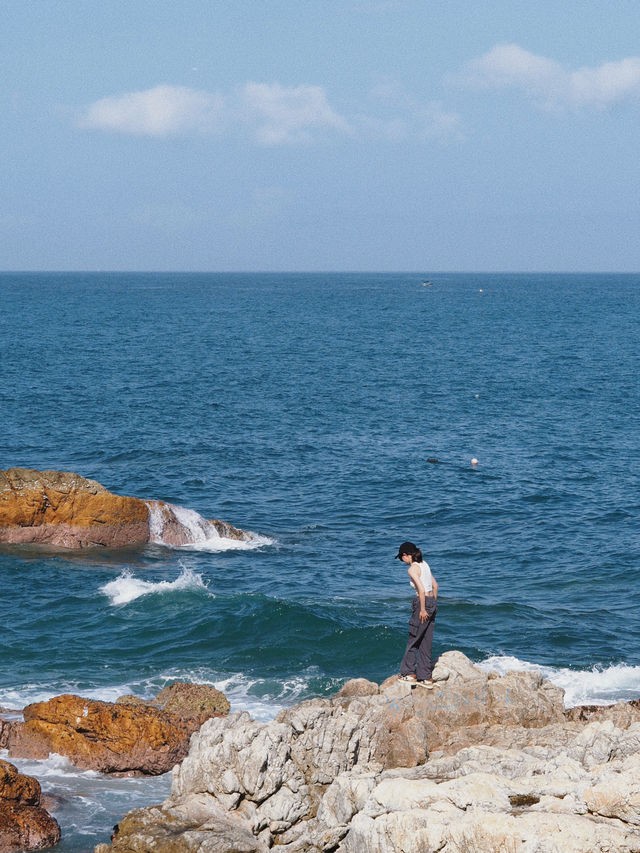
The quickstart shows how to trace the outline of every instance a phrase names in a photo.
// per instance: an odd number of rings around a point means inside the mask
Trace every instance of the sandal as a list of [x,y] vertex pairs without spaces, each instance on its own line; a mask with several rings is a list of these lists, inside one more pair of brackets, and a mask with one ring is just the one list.
[[421,686],[427,689],[433,689],[435,685],[433,680],[431,679],[426,679],[424,680],[416,680],[416,684]]
[[415,674],[407,674],[405,675],[399,675],[397,680],[413,684],[418,683]]

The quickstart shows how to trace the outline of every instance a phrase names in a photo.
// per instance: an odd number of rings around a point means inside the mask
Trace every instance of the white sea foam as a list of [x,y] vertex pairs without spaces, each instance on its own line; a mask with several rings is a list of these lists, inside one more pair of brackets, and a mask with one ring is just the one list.
[[[224,692],[230,702],[232,711],[241,710],[247,711],[254,719],[263,722],[273,719],[280,710],[312,695],[310,688],[311,682],[321,678],[319,670],[312,666],[299,675],[282,678],[269,678],[250,676],[240,672],[224,674],[204,666],[186,669],[180,668],[170,669],[144,679],[126,682],[120,684],[89,687],[67,680],[57,681],[46,688],[32,684],[28,684],[0,690],[0,706],[20,710],[29,703],[46,701],[57,695],[69,693],[91,699],[113,702],[122,695],[132,694],[148,699],[155,697],[165,686],[176,681],[211,685]],[[342,680],[335,678],[335,690],[341,686]]]
[[183,568],[179,576],[173,581],[163,581],[153,582],[134,577],[130,570],[125,570],[114,580],[107,583],[98,589],[109,598],[111,606],[126,604],[142,596],[153,594],[162,594],[182,590],[197,590],[204,591],[213,596],[208,590],[207,584],[200,575],[187,568]]
[[[250,550],[274,544],[274,539],[248,531],[244,540],[222,536],[214,525],[194,510],[176,505],[153,501],[147,503],[149,511],[150,535],[150,542],[186,549],[214,552],[233,550]],[[173,524],[177,523],[182,529],[187,540],[184,544],[176,545],[169,541],[165,532],[168,520],[172,516]]]
[[[44,795],[52,798],[47,807],[60,823],[64,837],[59,849],[67,850],[90,849],[100,841],[108,841],[113,826],[130,809],[160,802],[170,793],[171,773],[155,777],[116,777],[74,767],[66,758],[52,753],[46,760],[19,759],[12,756],[9,760],[23,773],[38,778]],[[87,839],[81,848],[77,846],[79,836]],[[0,757],[8,759],[8,753],[0,749]]]
[[510,656],[491,656],[478,664],[485,672],[494,671],[502,674],[513,670],[540,671],[544,677],[565,691],[564,702],[567,708],[585,704],[608,705],[621,701],[640,698],[640,667],[621,664],[617,664],[606,667],[596,666],[588,670],[573,670],[568,668],[539,665]]

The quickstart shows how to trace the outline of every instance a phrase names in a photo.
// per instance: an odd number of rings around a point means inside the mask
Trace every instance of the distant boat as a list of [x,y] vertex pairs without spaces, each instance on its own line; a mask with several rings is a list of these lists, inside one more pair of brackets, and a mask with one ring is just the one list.
[[423,281],[422,284],[422,286],[433,286],[433,283],[430,281]]

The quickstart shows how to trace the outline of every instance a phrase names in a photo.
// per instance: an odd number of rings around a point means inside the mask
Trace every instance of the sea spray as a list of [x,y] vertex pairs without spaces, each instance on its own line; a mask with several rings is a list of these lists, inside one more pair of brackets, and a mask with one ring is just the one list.
[[249,550],[268,545],[274,544],[274,539],[244,530],[240,539],[232,535],[223,535],[225,530],[231,534],[233,529],[222,523],[218,523],[223,532],[222,534],[216,525],[192,509],[159,501],[148,501],[147,505],[149,512],[150,539],[152,543],[198,550],[215,552],[231,550]]
[[608,667],[596,666],[587,670],[574,670],[569,668],[540,665],[511,656],[496,656],[486,658],[477,665],[487,672],[493,671],[501,675],[513,670],[540,671],[544,677],[565,691],[564,704],[568,708],[584,704],[609,705],[618,702],[637,698],[640,685],[640,667],[621,664],[614,664]]
[[156,582],[148,581],[135,577],[130,569],[126,569],[115,579],[101,586],[99,590],[109,598],[111,606],[127,604],[143,596],[153,594],[164,594],[177,591],[191,590],[207,592],[209,595],[213,596],[202,576],[183,566],[180,575],[173,581],[160,581]]

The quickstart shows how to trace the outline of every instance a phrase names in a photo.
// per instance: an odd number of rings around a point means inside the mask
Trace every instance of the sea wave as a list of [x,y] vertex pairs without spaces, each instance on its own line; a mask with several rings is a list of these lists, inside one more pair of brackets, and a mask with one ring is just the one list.
[[124,570],[115,580],[111,581],[100,587],[99,591],[108,597],[112,606],[127,604],[143,596],[153,594],[164,594],[177,591],[192,590],[206,592],[210,597],[215,595],[208,590],[207,583],[203,580],[201,575],[187,568],[182,568],[180,575],[173,581],[160,581],[156,582],[148,581],[135,577],[130,570]]
[[171,784],[171,773],[154,777],[118,777],[89,770],[80,770],[60,755],[52,754],[41,760],[9,757],[6,750],[0,750],[0,758],[8,759],[23,773],[37,778],[40,782],[46,806],[55,816],[61,826],[63,838],[56,850],[66,853],[73,851],[92,849],[99,841],[107,841],[113,827],[129,809],[146,806],[164,800],[169,793]]
[[512,656],[493,655],[478,663],[479,667],[488,672],[493,671],[502,675],[511,670],[540,671],[544,677],[565,691],[564,702],[567,708],[585,704],[600,705],[611,705],[617,702],[640,698],[640,667],[623,664],[613,664],[609,666],[596,666],[586,670],[575,670],[564,667],[556,667],[524,661]]
[[166,686],[177,681],[210,685],[223,692],[229,700],[232,711],[240,710],[248,712],[254,720],[265,722],[272,720],[279,711],[305,699],[320,695],[330,695],[339,689],[345,679],[324,677],[317,667],[309,667],[300,674],[281,677],[257,677],[242,672],[222,673],[205,666],[194,668],[173,668],[139,680],[133,680],[117,684],[89,687],[67,680],[61,680],[46,686],[30,684],[20,685],[0,691],[0,706],[20,710],[30,703],[47,701],[55,696],[67,693],[107,702],[114,702],[122,695],[133,694],[145,699],[152,699]]
[[[248,531],[244,531],[244,538],[238,538],[222,535],[213,523],[192,509],[163,502],[152,501],[147,503],[149,514],[151,542],[169,547],[210,552],[217,552],[231,550],[250,550],[275,544],[274,540],[266,536]],[[177,527],[180,532],[180,537],[185,540],[177,544],[174,538]],[[172,533],[166,533],[170,529]]]
[[[155,697],[162,688],[175,681],[208,684],[224,692],[230,702],[232,711],[243,710],[259,721],[270,721],[281,710],[307,698],[331,695],[341,687],[346,678],[328,676],[315,666],[308,667],[298,674],[275,676],[259,676],[242,672],[223,672],[207,666],[170,668],[142,678],[116,684],[94,685],[80,684],[72,680],[62,679],[48,685],[28,683],[0,690],[0,706],[19,710],[33,702],[46,701],[54,696],[69,693],[113,703],[120,695],[133,694],[149,699]],[[503,674],[513,670],[528,671],[538,670],[551,682],[565,691],[564,701],[567,708],[579,705],[610,705],[616,702],[640,698],[640,667],[621,664],[582,670],[540,665],[511,656],[494,655],[476,664],[486,672],[492,671]]]

